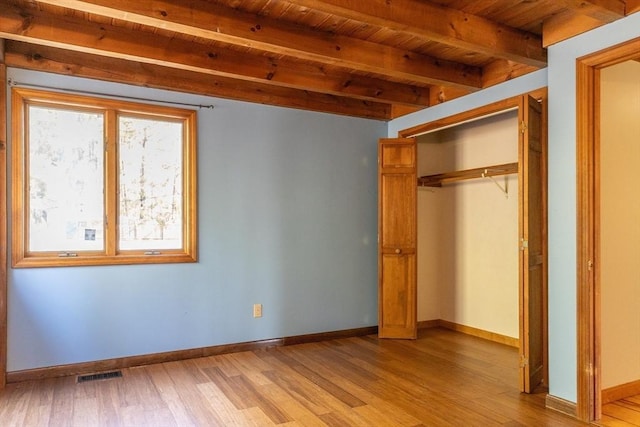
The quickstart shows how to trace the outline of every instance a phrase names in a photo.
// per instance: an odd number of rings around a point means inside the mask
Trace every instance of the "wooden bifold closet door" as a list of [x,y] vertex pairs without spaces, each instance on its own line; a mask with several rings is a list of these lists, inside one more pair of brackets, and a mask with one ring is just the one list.
[[416,222],[417,196],[416,139],[381,139],[379,145],[379,234],[378,238],[379,300],[379,337],[384,338],[404,338],[413,339],[417,337],[417,295],[416,260],[417,232]]
[[520,346],[521,390],[530,394],[543,380],[545,375],[546,353],[546,273],[546,150],[543,129],[542,105],[530,96],[524,96],[519,107],[520,130],[519,161],[519,224],[521,240],[520,245]]

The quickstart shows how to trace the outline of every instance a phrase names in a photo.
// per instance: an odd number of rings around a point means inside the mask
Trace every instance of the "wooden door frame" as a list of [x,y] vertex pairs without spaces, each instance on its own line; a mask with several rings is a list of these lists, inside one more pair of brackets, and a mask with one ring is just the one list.
[[577,392],[576,413],[578,418],[584,421],[594,421],[599,419],[601,407],[600,390],[600,327],[601,315],[600,311],[599,250],[599,223],[600,219],[599,204],[599,165],[600,119],[599,109],[600,71],[604,68],[638,57],[640,53],[640,38],[638,38],[577,59],[576,63],[577,147],[577,311]]
[[8,245],[7,236],[7,219],[8,215],[7,206],[7,172],[6,167],[7,137],[7,83],[6,66],[4,62],[4,40],[0,38],[0,390],[2,390],[6,384],[7,350],[8,333],[7,322],[7,249]]
[[[537,99],[547,99],[547,87],[505,99],[483,106],[425,123],[398,131],[398,137],[403,138],[409,138],[416,137],[422,134],[443,128],[461,124],[488,117],[512,110],[522,108],[521,103],[522,97],[528,95]],[[544,384],[548,386],[548,357],[547,355],[548,347],[547,343],[548,339],[548,317],[545,306],[544,323],[544,356],[543,354],[544,371],[543,376]],[[544,240],[545,268],[544,278],[545,288],[547,285],[547,272],[548,268],[546,256],[548,252],[547,245],[548,240],[547,231],[547,227],[545,224],[543,235]],[[545,140],[544,145],[546,146],[547,131],[546,127],[548,122],[547,117],[547,107],[545,102],[542,114],[543,137]],[[522,295],[519,295],[519,316],[523,316]],[[519,340],[523,334],[522,327],[522,322],[519,320]],[[520,289],[518,294],[522,294],[522,289]],[[544,177],[544,184],[548,181]],[[523,233],[519,230],[519,236]],[[545,188],[545,198],[547,193]],[[545,213],[547,208],[545,204]],[[521,265],[519,269],[524,268]],[[519,209],[523,209],[520,205]]]

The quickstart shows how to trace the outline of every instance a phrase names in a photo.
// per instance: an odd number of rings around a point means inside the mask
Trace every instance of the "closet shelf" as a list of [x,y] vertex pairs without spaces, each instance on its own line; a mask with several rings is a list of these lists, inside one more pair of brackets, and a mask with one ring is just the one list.
[[444,173],[419,177],[418,182],[418,186],[440,187],[446,183],[463,180],[480,178],[504,175],[512,174],[518,172],[518,162],[465,170]]

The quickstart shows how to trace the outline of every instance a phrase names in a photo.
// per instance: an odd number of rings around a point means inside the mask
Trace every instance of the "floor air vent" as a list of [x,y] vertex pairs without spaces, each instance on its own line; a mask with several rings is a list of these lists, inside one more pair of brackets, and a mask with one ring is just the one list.
[[83,375],[77,377],[77,383],[81,383],[91,381],[102,380],[122,377],[122,371],[110,371],[112,372],[99,373],[95,374]]

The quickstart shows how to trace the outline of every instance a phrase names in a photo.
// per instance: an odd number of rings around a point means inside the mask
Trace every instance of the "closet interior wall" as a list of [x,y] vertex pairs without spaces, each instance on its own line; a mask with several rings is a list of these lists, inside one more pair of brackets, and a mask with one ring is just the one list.
[[[444,184],[440,187],[418,187],[418,256],[417,261],[418,321],[442,320],[514,338],[519,337],[518,262],[518,174],[511,174],[492,178],[479,178]],[[514,110],[471,122],[417,136],[418,176],[422,176],[510,163],[518,162],[518,111]],[[500,187],[508,190],[506,195]]]

